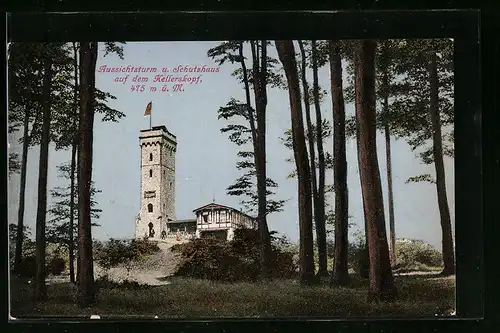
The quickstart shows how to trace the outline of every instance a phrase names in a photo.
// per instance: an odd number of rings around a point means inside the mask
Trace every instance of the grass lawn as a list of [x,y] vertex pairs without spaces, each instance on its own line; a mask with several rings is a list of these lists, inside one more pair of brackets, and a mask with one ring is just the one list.
[[88,318],[93,314],[97,314],[103,319],[112,319],[122,316],[148,318],[178,318],[251,317],[256,318],[269,317],[310,316],[323,317],[369,316],[432,316],[455,307],[455,279],[438,277],[432,274],[395,277],[398,290],[398,299],[394,303],[366,304],[367,281],[353,280],[353,286],[349,288],[330,288],[327,284],[304,288],[299,286],[295,280],[280,280],[264,283],[238,283],[230,284],[181,278],[172,278],[169,285],[153,286],[142,286],[131,290],[123,287],[103,288],[99,290],[97,303],[92,308],[80,309],[74,302],[76,287],[68,283],[61,283],[48,286],[49,301],[41,303],[32,302],[31,292],[32,284],[15,277],[11,277],[11,316],[18,318],[39,317],[43,316],[56,317],[70,317],[83,316]]

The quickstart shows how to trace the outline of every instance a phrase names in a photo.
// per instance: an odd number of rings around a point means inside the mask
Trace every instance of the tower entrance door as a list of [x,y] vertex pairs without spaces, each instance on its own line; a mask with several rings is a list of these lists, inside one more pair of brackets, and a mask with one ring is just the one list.
[[154,230],[154,226],[152,222],[151,221],[148,225],[149,229],[149,238],[154,238],[155,231]]

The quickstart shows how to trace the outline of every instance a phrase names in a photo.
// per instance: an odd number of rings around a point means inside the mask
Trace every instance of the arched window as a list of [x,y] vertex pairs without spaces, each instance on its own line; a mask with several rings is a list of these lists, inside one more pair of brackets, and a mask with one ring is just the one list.
[[153,173],[152,169],[150,169],[149,172],[149,176],[152,177]]
[[148,212],[151,213],[153,212],[153,204],[149,203],[151,204],[148,204]]
[[150,161],[154,160],[153,159],[153,155],[151,152],[149,157]]

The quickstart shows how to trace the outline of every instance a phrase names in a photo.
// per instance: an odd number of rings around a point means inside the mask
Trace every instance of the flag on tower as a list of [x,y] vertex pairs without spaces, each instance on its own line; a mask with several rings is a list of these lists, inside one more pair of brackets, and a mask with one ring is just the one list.
[[146,108],[144,116],[151,116],[152,106],[152,102],[149,102]]

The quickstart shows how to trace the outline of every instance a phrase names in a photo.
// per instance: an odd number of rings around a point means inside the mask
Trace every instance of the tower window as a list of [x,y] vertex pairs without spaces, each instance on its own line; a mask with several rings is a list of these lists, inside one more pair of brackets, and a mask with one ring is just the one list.
[[152,161],[153,159],[153,155],[154,154],[150,153],[149,160]]
[[148,212],[151,213],[153,212],[153,204],[149,203],[151,204],[148,204]]
[[170,188],[172,188],[172,182],[170,182],[169,186],[170,184]]
[[149,172],[149,176],[152,177],[153,173],[153,172],[150,168]]

